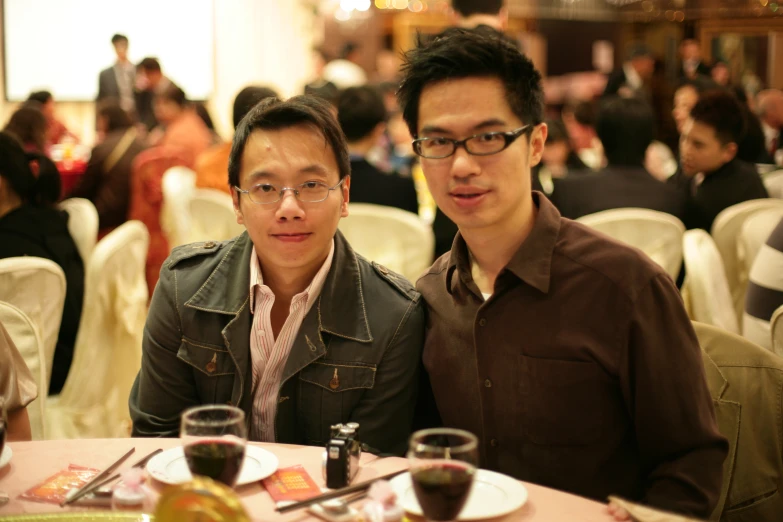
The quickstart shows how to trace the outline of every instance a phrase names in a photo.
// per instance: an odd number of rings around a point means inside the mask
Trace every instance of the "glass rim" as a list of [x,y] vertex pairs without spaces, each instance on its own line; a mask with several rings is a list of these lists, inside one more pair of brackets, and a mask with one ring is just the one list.
[[[216,405],[204,405],[189,408],[182,413],[181,418],[182,425],[202,427],[216,427],[231,422],[240,421],[243,425],[245,421],[245,414],[243,410],[235,406],[223,405]],[[224,411],[229,414],[227,418],[222,420],[214,420],[198,419],[193,416],[207,411]]]
[[[454,428],[430,428],[428,429],[418,430],[411,435],[409,443],[409,449],[417,451],[443,451],[447,449],[451,452],[466,452],[475,450],[478,446],[478,437],[474,434],[468,431]],[[440,446],[424,443],[426,442],[416,442],[416,439],[423,437],[431,436],[432,435],[460,436],[465,438],[466,442],[458,446]]]

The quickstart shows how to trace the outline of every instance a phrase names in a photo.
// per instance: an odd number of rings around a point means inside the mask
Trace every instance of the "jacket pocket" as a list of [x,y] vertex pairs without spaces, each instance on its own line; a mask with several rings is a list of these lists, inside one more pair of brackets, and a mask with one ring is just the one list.
[[223,347],[196,341],[183,337],[177,354],[177,358],[188,364],[203,374],[209,377],[215,377],[235,374],[235,368],[229,352]]
[[609,376],[595,362],[537,358],[519,355],[520,387],[524,424],[522,428],[531,442],[541,445],[558,445],[562,446],[594,444],[603,438],[607,431],[615,428],[614,418],[618,393]]
[[342,363],[326,361],[319,361],[309,365],[300,372],[300,380],[307,383],[313,384],[329,392],[337,393],[361,389],[373,389],[376,371],[376,365],[362,365],[354,363]]
[[736,506],[725,509],[720,520],[726,522],[771,522],[780,520],[783,515],[783,498],[780,494],[778,489],[774,489],[762,495],[755,497]]

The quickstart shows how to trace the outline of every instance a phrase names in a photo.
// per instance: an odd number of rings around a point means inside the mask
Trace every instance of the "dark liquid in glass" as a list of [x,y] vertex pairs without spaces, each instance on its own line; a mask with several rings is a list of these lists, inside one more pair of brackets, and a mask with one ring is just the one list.
[[184,451],[188,466],[193,475],[205,476],[221,482],[232,487],[236,483],[243,464],[245,449],[244,445],[223,441],[204,441],[185,446]]
[[417,499],[426,518],[437,521],[446,521],[455,520],[465,504],[472,486],[474,475],[474,469],[456,464],[447,464],[443,463],[420,469],[412,473],[412,482]]
[[5,421],[3,421],[0,417],[0,454],[1,456],[3,451],[6,435],[6,426]]

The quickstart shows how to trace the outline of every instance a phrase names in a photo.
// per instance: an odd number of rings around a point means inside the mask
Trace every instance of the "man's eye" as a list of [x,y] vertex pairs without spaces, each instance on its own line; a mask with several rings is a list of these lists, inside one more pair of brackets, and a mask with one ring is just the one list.
[[309,181],[302,184],[302,188],[307,189],[313,189],[317,188],[322,185],[320,182],[314,181]]
[[269,184],[264,184],[260,185],[256,185],[256,191],[258,192],[267,193],[272,192],[276,190],[274,186]]
[[448,144],[449,143],[447,139],[443,138],[434,138],[430,140],[431,145],[434,146],[443,146]]
[[495,141],[498,141],[502,139],[500,135],[491,133],[487,133],[489,134],[483,134],[478,136],[479,141],[486,143],[491,143]]

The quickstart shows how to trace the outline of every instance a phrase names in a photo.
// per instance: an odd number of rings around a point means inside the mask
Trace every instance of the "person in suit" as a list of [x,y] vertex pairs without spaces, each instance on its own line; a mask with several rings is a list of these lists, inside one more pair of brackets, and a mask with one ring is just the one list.
[[645,85],[651,78],[654,71],[655,61],[653,55],[647,47],[638,43],[632,47],[629,53],[629,58],[620,69],[613,71],[609,76],[603,95],[605,97],[613,95],[619,95],[627,97],[642,94],[645,89]]
[[783,91],[776,89],[769,89],[760,92],[757,97],[757,108],[763,131],[765,142],[765,150],[767,154],[767,159],[761,163],[774,163],[783,164],[783,156],[780,152],[783,148],[783,139],[781,139],[781,129],[783,129]]
[[66,281],[66,292],[62,319],[57,342],[49,385],[49,395],[59,394],[66,379],[73,357],[73,350],[81,316],[85,277],[83,261],[68,229],[68,215],[54,206],[59,196],[60,188],[59,173],[51,160],[37,153],[25,153],[21,145],[13,135],[4,132],[0,134],[0,259],[12,257],[30,256],[48,259],[58,264],[63,270]]
[[668,180],[685,192],[689,197],[689,208],[684,222],[687,228],[701,228],[710,232],[714,220],[720,212],[732,205],[749,200],[769,197],[755,166],[737,158],[738,145],[745,134],[746,122],[741,105],[733,94],[725,91],[712,91],[702,95],[692,110],[683,128],[680,144],[680,170]]
[[379,142],[384,133],[387,114],[383,98],[378,90],[369,86],[346,88],[338,98],[338,121],[347,138],[351,169],[351,201],[355,203],[367,203],[395,207],[418,215],[418,202],[414,184],[412,178],[404,178],[394,173],[385,173],[367,161],[367,155]]
[[694,322],[693,326],[701,347],[708,388],[714,404],[718,427],[729,443],[729,457],[724,461],[722,485],[718,503],[709,519],[724,522],[740,521],[767,522],[778,522],[783,512],[783,450],[780,443],[783,438],[783,403],[779,400],[783,386],[783,359],[739,336],[709,325]]
[[133,161],[139,153],[145,149],[145,144],[139,135],[132,118],[116,101],[107,101],[100,106],[98,112],[98,123],[99,133],[103,138],[93,149],[85,173],[71,192],[69,197],[78,197],[88,199],[95,205],[99,218],[99,235],[103,236],[126,221],[128,212],[130,195],[130,179]]
[[693,79],[699,76],[711,77],[711,68],[702,62],[701,48],[699,42],[693,39],[684,39],[680,45],[680,54],[682,62],[680,73],[680,79]]
[[114,65],[101,71],[99,77],[99,86],[96,101],[101,102],[110,98],[116,99],[124,110],[131,112],[135,110],[135,103],[134,92],[136,77],[136,68],[128,58],[129,41],[126,35],[114,34],[111,40],[117,59]]
[[644,167],[646,150],[653,140],[654,128],[654,117],[651,107],[644,101],[637,98],[612,97],[604,100],[601,104],[596,124],[597,133],[603,144],[608,163],[607,167],[598,172],[554,180],[554,189],[550,198],[564,217],[573,219],[604,210],[628,207],[644,208],[668,213],[682,220],[685,216],[687,198],[681,191],[654,178]]

